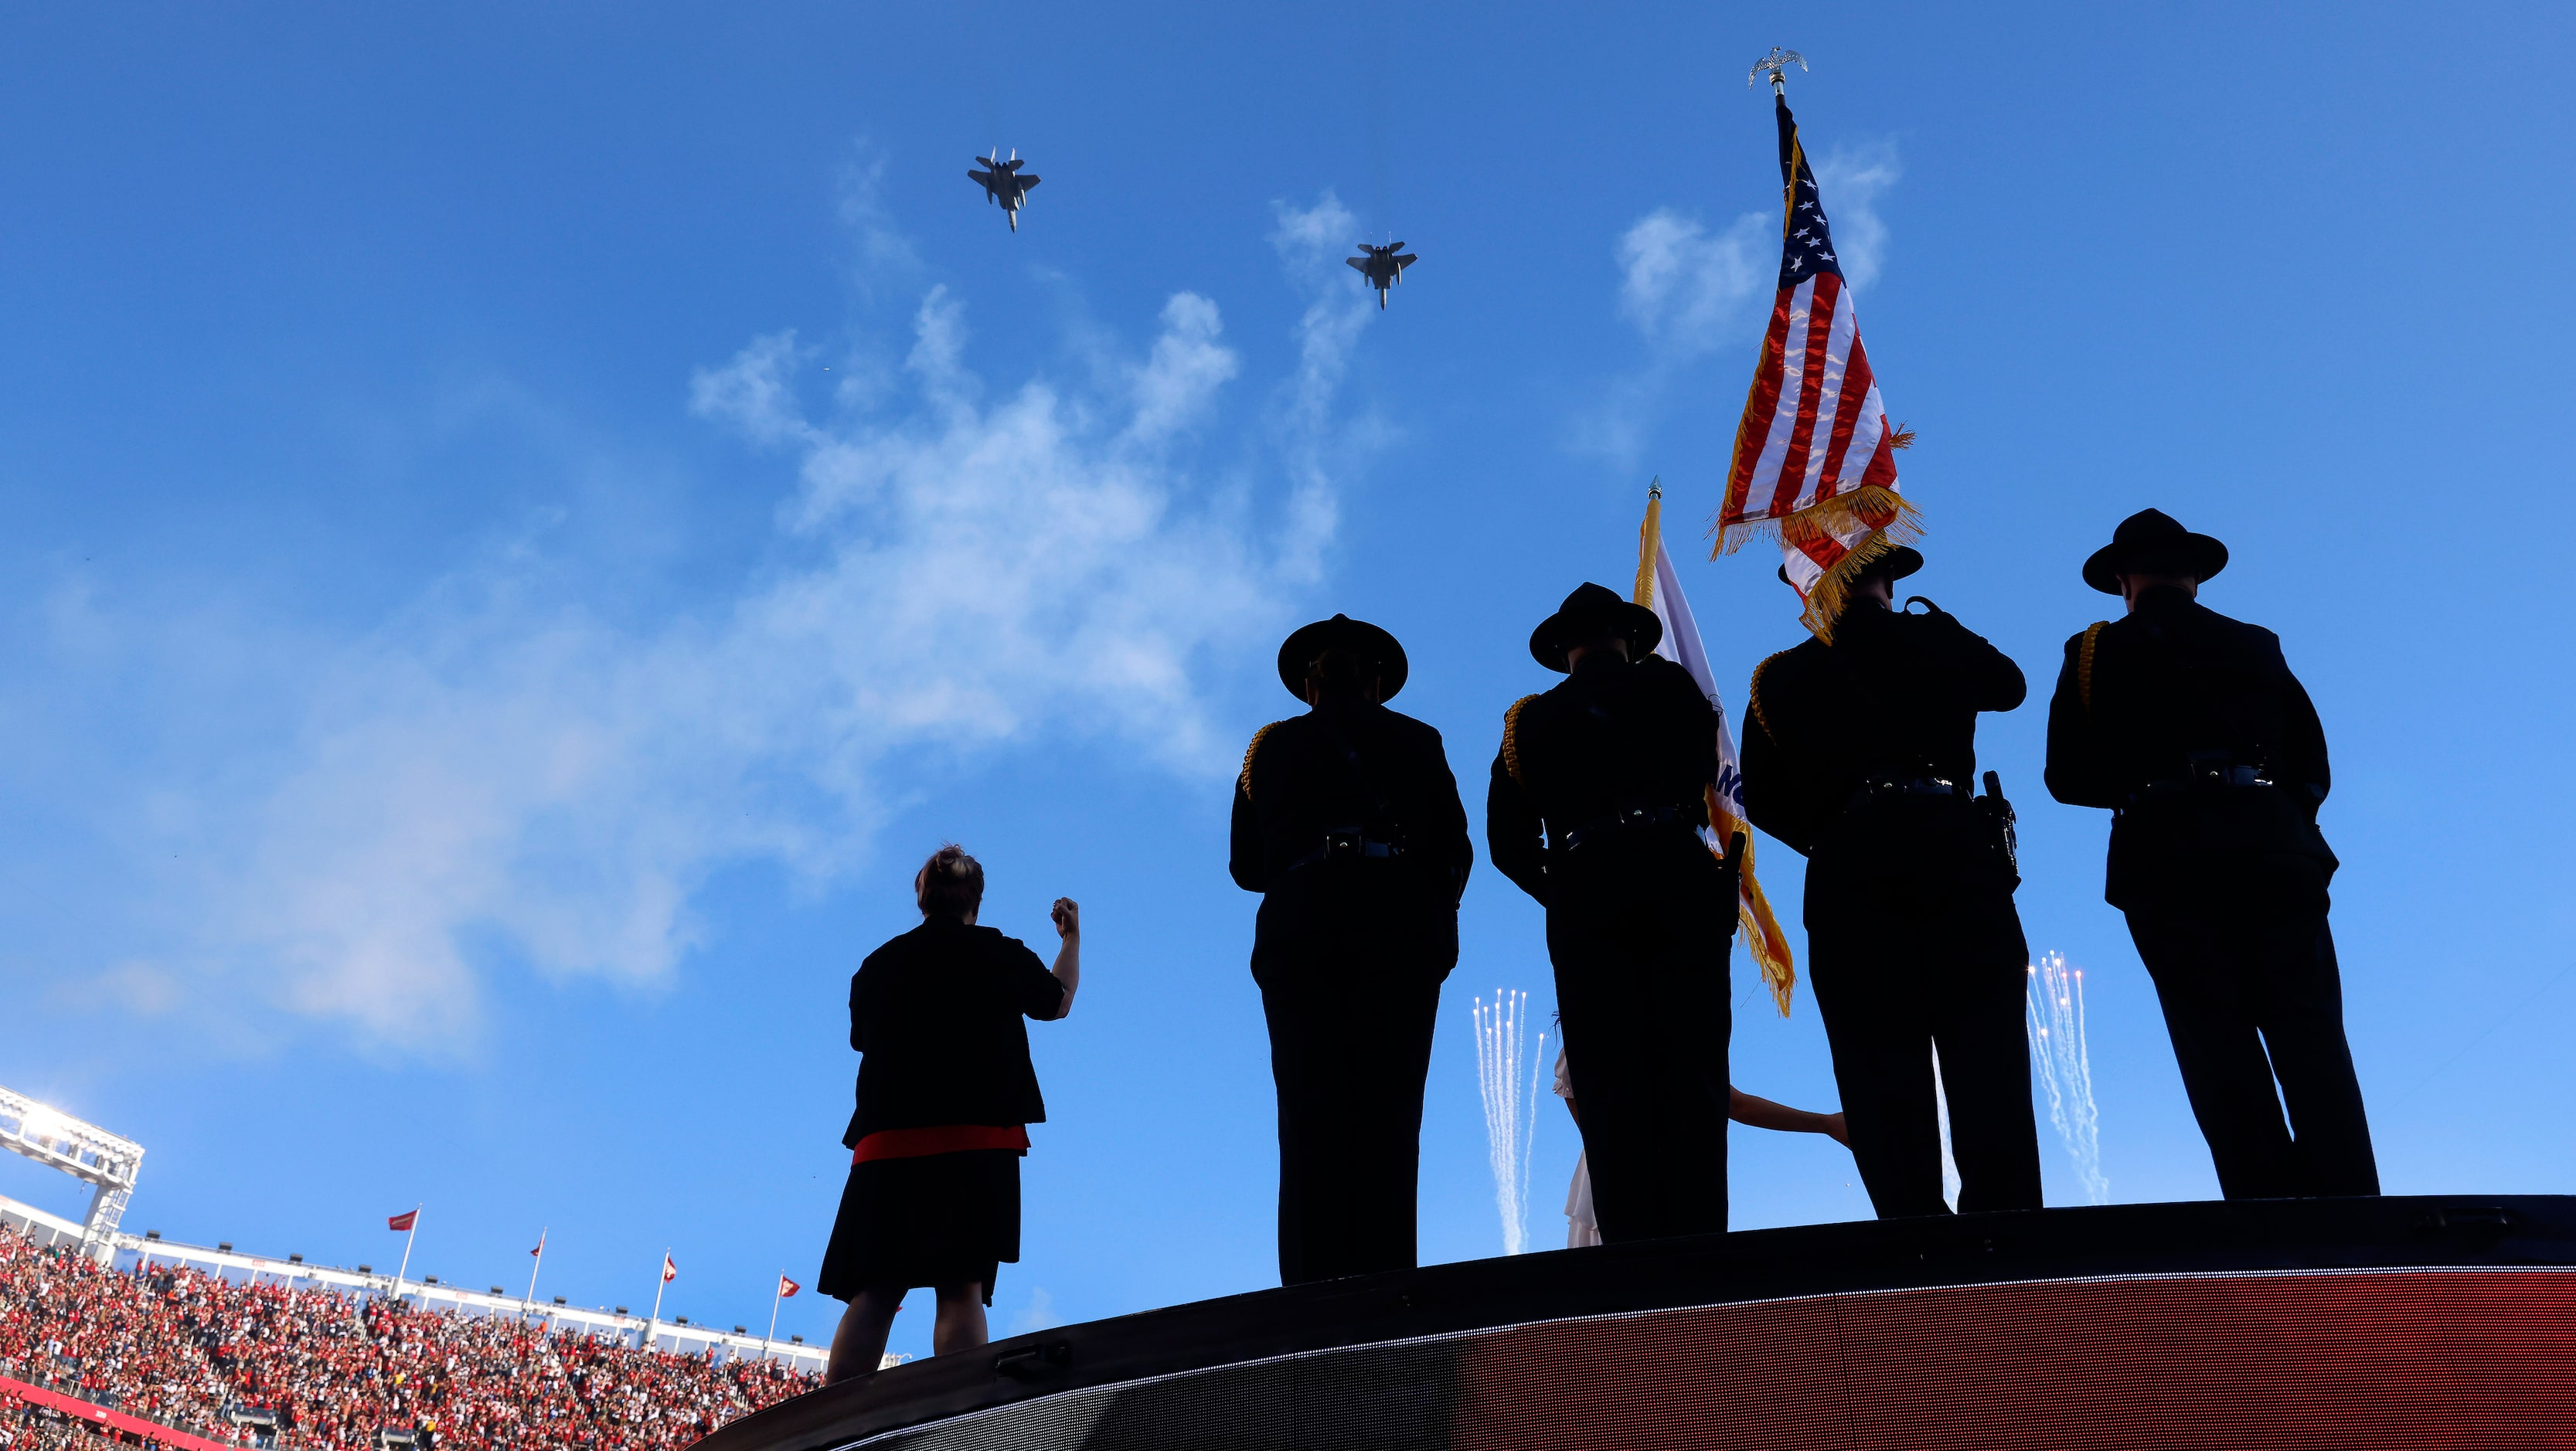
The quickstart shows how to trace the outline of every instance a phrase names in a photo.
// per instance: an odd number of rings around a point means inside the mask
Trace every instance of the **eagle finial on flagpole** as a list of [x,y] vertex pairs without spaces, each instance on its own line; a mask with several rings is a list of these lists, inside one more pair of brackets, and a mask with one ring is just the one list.
[[1809,69],[1803,55],[1793,50],[1774,47],[1768,54],[1754,63],[1748,74],[1748,88],[1756,87],[1767,72],[1775,95],[1785,98],[1784,72],[1787,67],[1793,64],[1803,71]]

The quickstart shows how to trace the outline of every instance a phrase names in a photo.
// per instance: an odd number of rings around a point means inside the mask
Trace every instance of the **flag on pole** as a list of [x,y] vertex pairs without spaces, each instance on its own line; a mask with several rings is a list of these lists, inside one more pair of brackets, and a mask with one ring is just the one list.
[[1859,332],[1851,297],[1838,263],[1818,189],[1784,96],[1774,98],[1784,195],[1783,251],[1775,303],[1735,442],[1725,498],[1717,522],[1717,553],[1731,552],[1752,538],[1776,535],[1783,547],[1783,570],[1804,602],[1803,621],[1818,636],[1828,638],[1850,581],[1868,562],[1920,533],[1911,504],[1900,497],[1893,451],[1911,444],[1911,434],[1891,427]]
[[534,1258],[529,1285],[525,1298],[532,1303],[538,1276],[541,1271],[542,1261],[548,1230],[541,1228],[540,1243],[529,1252]]
[[660,1307],[667,1287],[676,1277],[676,1265],[667,1247],[656,1287],[653,1306],[648,1318],[647,1326],[643,1339],[644,1347],[650,1349],[654,1339],[654,1326],[658,1325]]
[[408,1259],[416,1238],[416,1225],[421,1209],[417,1204],[414,1210],[387,1217],[389,1230],[406,1234],[405,1246],[394,1282],[394,1294],[397,1301],[401,1299],[408,1266]]
[[765,1339],[769,1341],[775,1341],[777,1319],[783,1300],[796,1294],[801,1287],[782,1272],[778,1276],[777,1288],[773,1298],[772,1317]]
[[1640,535],[1640,554],[1632,601],[1652,609],[1664,626],[1663,638],[1654,651],[1685,668],[1718,714],[1718,778],[1708,794],[1709,820],[1719,851],[1735,831],[1746,832],[1746,846],[1737,888],[1741,934],[1783,1017],[1789,1014],[1796,975],[1790,948],[1754,873],[1751,824],[1745,817],[1739,759],[1726,714],[1693,617],[1660,536],[1660,482],[1651,491]]

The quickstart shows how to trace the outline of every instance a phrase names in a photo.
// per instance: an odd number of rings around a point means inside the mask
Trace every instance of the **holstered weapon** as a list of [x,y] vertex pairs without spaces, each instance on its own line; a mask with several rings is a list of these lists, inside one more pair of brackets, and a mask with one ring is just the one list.
[[1730,905],[1740,890],[1744,860],[1748,849],[1747,834],[1739,829],[1730,833],[1727,848],[1721,859],[1721,869],[1726,880]]
[[2000,790],[1999,773],[1989,770],[1983,774],[1985,793],[1974,802],[1989,839],[1989,845],[2000,867],[2017,884],[2020,879],[2017,857],[2017,818],[2013,807]]

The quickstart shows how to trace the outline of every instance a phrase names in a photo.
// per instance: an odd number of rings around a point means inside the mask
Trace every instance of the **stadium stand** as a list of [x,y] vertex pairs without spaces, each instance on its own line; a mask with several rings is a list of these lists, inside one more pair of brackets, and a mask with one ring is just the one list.
[[252,1445],[332,1451],[480,1451],[487,1447],[641,1451],[683,1447],[730,1420],[814,1388],[819,1377],[771,1360],[643,1349],[590,1331],[554,1329],[502,1315],[470,1316],[330,1287],[244,1284],[186,1267],[150,1263],[126,1272],[104,1266],[72,1245],[42,1245],[15,1227],[0,1226],[0,1431],[11,1451],[86,1451],[135,1436],[182,1448]]

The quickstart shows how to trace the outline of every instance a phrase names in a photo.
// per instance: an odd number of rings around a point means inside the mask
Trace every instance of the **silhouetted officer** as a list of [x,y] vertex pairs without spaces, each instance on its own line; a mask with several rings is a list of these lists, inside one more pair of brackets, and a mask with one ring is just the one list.
[[1233,803],[1230,872],[1243,889],[1262,892],[1252,964],[1267,1015],[1278,1100],[1281,1171],[1278,1231],[1283,1284],[1414,1267],[1420,1119],[1440,986],[1457,959],[1456,908],[1474,858],[1457,787],[1434,728],[1382,706],[1405,684],[1408,663],[1399,642],[1380,628],[1338,615],[1292,633],[1277,656],[1281,682],[1313,707],[1308,714],[1263,727],[1247,750]]
[[2083,567],[2086,583],[2127,600],[2128,614],[2071,637],[2050,710],[2047,783],[2060,802],[2113,809],[2105,898],[2125,912],[2137,949],[2157,988],[2191,1102],[2227,1198],[2377,1194],[2376,1160],[2342,1022],[2339,970],[2328,922],[2328,884],[2338,863],[2315,825],[2331,781],[2321,721],[2270,631],[2220,615],[2196,603],[2197,585],[2225,567],[2226,547],[2151,508],[2127,519]]
[[1488,847],[1496,866],[1544,906],[1566,1051],[1582,1068],[1582,1134],[1601,1236],[1609,1243],[1725,1229],[1728,1050],[1731,1022],[1727,959],[1736,922],[1736,857],[1717,858],[1700,836],[1716,771],[1719,716],[1683,667],[1650,654],[1663,630],[1655,614],[1596,584],[1584,584],[1532,634],[1530,650],[1539,663],[1570,678],[1511,707],[1488,791]]
[[1946,1094],[1961,1211],[2037,1208],[2043,1201],[2024,1032],[2028,950],[2016,909],[2009,812],[1989,774],[1987,798],[1974,800],[1976,714],[2017,708],[2027,695],[2023,672],[1990,644],[1935,607],[1924,615],[1891,610],[1892,583],[1921,567],[1918,552],[1899,546],[1858,575],[1831,633],[1770,657],[1754,673],[1742,761],[1746,810],[1755,823],[1809,859],[1804,910],[1811,981],[1827,1032],[1853,1151],[1876,1212],[1882,1217],[1945,1213],[1934,1075]]

